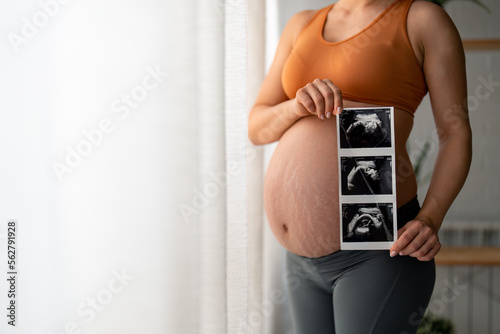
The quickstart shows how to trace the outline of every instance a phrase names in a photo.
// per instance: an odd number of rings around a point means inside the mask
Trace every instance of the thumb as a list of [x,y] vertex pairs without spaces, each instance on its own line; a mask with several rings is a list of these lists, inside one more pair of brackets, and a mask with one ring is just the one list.
[[297,96],[293,101],[292,99],[293,110],[296,115],[302,117],[307,116],[311,114],[299,99]]
[[402,241],[400,238],[403,234],[408,228],[408,223],[398,230],[398,239],[391,248],[390,251],[390,256],[393,257],[399,253],[406,245],[401,245]]

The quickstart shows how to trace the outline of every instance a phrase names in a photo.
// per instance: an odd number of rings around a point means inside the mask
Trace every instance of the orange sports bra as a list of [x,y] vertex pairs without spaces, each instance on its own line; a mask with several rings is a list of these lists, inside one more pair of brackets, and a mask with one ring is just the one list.
[[344,99],[394,107],[409,112],[412,116],[427,92],[427,87],[424,75],[415,55],[408,37],[406,24],[408,11],[413,0],[396,0],[373,21],[360,32],[351,37],[339,42],[334,43],[326,41],[323,37],[323,29],[328,14],[334,4],[319,10],[317,12],[296,39],[295,45],[284,66],[282,74],[282,85],[288,98],[294,98],[297,90],[317,78],[324,79],[329,78],[342,91]]

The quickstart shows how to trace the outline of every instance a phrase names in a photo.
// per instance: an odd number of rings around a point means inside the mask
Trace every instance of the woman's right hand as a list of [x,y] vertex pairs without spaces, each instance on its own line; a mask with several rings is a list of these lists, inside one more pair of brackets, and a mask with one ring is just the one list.
[[314,81],[309,83],[297,91],[295,99],[293,101],[294,112],[300,116],[305,116],[314,115],[323,120],[337,114],[341,113],[343,109],[342,94],[341,90],[329,79],[315,79]]

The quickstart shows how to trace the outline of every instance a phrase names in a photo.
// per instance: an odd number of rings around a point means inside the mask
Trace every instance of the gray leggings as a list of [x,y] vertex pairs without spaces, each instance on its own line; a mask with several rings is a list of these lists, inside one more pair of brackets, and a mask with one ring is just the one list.
[[[287,251],[287,285],[292,315],[292,322],[295,334],[404,334],[415,333],[429,302],[434,287],[435,277],[435,261],[423,262],[408,256],[398,256],[391,258],[388,250],[356,251],[340,251],[317,258],[306,258]],[[420,207],[416,198],[398,209],[398,227],[415,217]]]

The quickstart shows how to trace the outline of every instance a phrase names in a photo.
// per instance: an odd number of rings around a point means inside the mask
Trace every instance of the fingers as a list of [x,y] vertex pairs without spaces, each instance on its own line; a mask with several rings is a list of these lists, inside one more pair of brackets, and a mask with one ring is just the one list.
[[336,86],[335,86],[331,80],[325,78],[325,82],[332,91],[334,94],[334,103],[333,114],[336,115],[341,113],[343,109],[343,102],[342,93],[340,89]]
[[307,110],[306,111],[310,114],[315,114],[316,110],[316,107],[314,102],[308,91],[308,88],[310,91],[310,87],[306,86],[302,88],[301,88],[297,91],[295,99],[299,105],[300,105]]
[[301,88],[297,91],[296,98],[297,102],[303,106],[309,113],[314,115],[323,120],[339,113],[342,109],[342,95],[340,89],[333,84],[330,79],[319,80],[321,79],[315,79],[314,81]]
[[398,254],[402,256],[407,255],[417,258],[422,261],[429,261],[437,254],[441,246],[436,232],[428,225],[424,222],[419,220],[415,220],[408,223],[398,231],[398,239],[394,244],[390,251],[391,258],[392,257]]
[[418,260],[423,261],[429,261],[434,258],[434,257],[439,251],[441,247],[441,246],[438,240],[438,242],[433,242],[429,240],[421,247],[421,248],[414,252],[409,254],[408,255],[412,257],[416,257]]
[[406,225],[401,228],[398,232],[398,238],[392,247],[391,246],[390,253],[391,257],[392,257],[400,253],[413,239],[417,234],[418,231],[415,229],[410,229],[411,225],[411,222],[408,222]]
[[330,87],[324,81],[317,79],[314,82],[318,90],[321,94],[323,103],[323,110],[319,110],[318,113],[320,114],[320,118],[324,120],[324,117],[329,118],[332,116],[334,105],[334,92],[332,95],[332,91]]
[[421,256],[415,256],[418,260],[423,261],[429,261],[433,259],[437,254],[439,251],[441,247],[441,246],[440,242],[436,242],[432,247],[425,255]]
[[402,237],[401,236],[407,228],[405,224],[403,227],[398,230],[398,238]]

